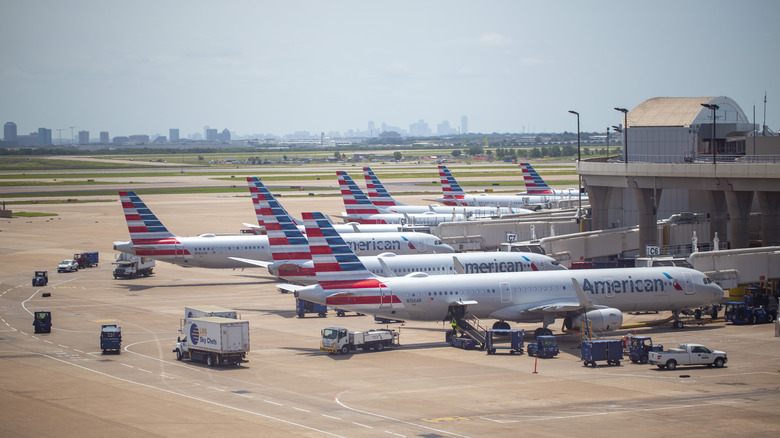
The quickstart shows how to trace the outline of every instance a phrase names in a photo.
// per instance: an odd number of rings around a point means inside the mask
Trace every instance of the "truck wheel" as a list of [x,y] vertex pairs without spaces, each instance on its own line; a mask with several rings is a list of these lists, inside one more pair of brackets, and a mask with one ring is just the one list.
[[774,317],[773,314],[769,313],[767,313],[766,318],[766,322],[768,323],[772,323],[774,321]]
[[666,364],[666,368],[669,370],[674,370],[676,367],[676,361],[672,360],[669,360]]
[[587,361],[583,361],[583,366],[587,367],[589,365],[589,361],[585,360]]
[[350,351],[349,350],[348,346],[344,345],[340,350],[340,353],[342,354],[346,354]]
[[642,355],[640,358],[639,362],[642,364],[646,364],[648,361],[648,356],[646,355]]
[[304,318],[305,314],[302,312],[301,312],[296,315],[300,318]]
[[756,321],[756,317],[753,313],[749,318],[749,324],[754,325],[752,324],[756,324],[757,320]]
[[714,362],[714,366],[717,368],[722,368],[724,365],[724,360],[721,358],[716,358]]
[[384,349],[384,344],[382,343],[378,343],[377,345],[376,343],[375,350],[378,351],[383,351]]
[[176,352],[176,360],[181,361],[182,359],[182,355],[181,351],[177,349]]
[[326,317],[326,314],[324,313],[318,313],[318,317],[322,318]]
[[213,355],[211,354],[207,356],[206,360],[206,364],[210,367],[214,367],[216,364],[216,357]]

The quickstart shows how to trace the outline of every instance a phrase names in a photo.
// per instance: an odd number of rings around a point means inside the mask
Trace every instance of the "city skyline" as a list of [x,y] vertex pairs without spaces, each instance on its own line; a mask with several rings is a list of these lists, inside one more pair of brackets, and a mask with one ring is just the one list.
[[469,133],[530,133],[575,131],[576,123],[569,110],[581,113],[582,132],[600,132],[623,119],[614,107],[632,108],[653,97],[728,96],[735,100],[751,119],[754,105],[757,125],[764,122],[764,94],[768,95],[766,123],[776,130],[780,122],[780,86],[774,76],[780,68],[780,59],[771,52],[780,35],[774,23],[780,4],[770,0],[751,0],[738,7],[727,1],[654,2],[650,5],[608,1],[595,5],[567,0],[550,4],[534,2],[380,2],[338,1],[336,5],[305,0],[294,4],[233,1],[217,4],[206,1],[120,4],[81,0],[66,3],[6,2],[0,28],[5,43],[2,51],[0,121],[14,121],[25,134],[43,126],[54,131],[70,128],[127,135],[140,133],[167,135],[169,128],[178,128],[185,138],[208,124],[240,135],[338,132],[361,131],[370,120],[405,129],[423,119],[434,133],[444,120],[457,131],[461,115],[469,116]]

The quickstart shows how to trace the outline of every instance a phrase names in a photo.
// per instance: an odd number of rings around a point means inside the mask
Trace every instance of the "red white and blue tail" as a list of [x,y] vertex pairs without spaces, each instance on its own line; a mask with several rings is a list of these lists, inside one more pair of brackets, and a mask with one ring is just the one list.
[[549,186],[533,168],[529,163],[520,163],[527,193],[530,194],[553,194],[554,192]]
[[367,269],[329,222],[328,218],[324,214],[317,212],[304,213],[303,218],[318,283],[325,289],[352,288],[376,287],[380,284],[376,276]]
[[265,226],[273,261],[288,261],[305,262],[311,259],[308,241],[295,224],[294,220],[257,177],[246,177],[259,223]]
[[377,206],[405,206],[406,204],[398,202],[391,197],[379,179],[369,167],[363,167],[365,177],[368,195],[373,204]]
[[447,205],[462,205],[462,200],[466,194],[445,165],[438,165],[443,194],[443,202]]
[[347,216],[372,215],[382,213],[371,201],[357,185],[347,173],[343,171],[337,171],[339,185],[346,211]]
[[128,227],[131,240],[134,245],[178,243],[175,235],[168,230],[146,205],[134,191],[119,191],[120,199]]

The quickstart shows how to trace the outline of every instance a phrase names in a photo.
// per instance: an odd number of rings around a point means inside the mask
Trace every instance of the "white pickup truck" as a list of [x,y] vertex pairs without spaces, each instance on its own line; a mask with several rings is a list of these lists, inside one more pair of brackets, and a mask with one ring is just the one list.
[[648,354],[648,362],[662,369],[674,370],[677,366],[690,365],[699,365],[714,366],[721,369],[728,360],[726,353],[722,351],[712,350],[700,344],[679,344],[677,348],[671,348],[665,351],[650,351]]

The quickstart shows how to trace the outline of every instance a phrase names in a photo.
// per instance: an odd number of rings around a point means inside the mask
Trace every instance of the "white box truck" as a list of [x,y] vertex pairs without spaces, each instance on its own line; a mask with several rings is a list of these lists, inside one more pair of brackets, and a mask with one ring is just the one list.
[[378,351],[382,351],[386,347],[399,346],[399,333],[393,330],[387,329],[379,329],[363,331],[351,331],[345,328],[337,327],[330,327],[322,330],[321,335],[321,343],[320,350],[330,353],[335,353],[339,352],[345,354],[358,348],[368,351],[372,349]]
[[249,326],[248,321],[217,317],[185,319],[182,331],[184,338],[179,338],[174,350],[177,360],[189,360],[205,362],[209,366],[215,366],[225,364],[233,364],[238,365],[246,361],[246,355],[250,350]]

